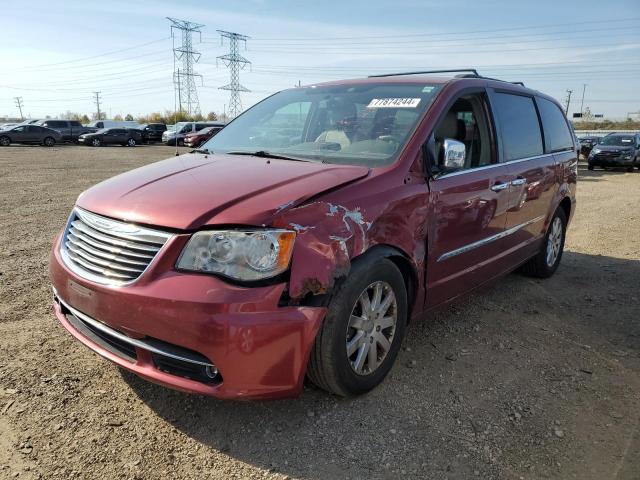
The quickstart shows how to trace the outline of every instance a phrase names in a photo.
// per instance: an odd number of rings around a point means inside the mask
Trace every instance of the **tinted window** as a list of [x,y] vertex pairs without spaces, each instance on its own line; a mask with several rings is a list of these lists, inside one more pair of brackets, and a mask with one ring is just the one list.
[[500,128],[502,139],[504,161],[512,160],[540,155],[543,153],[542,138],[539,125],[538,118],[532,98],[523,96],[501,93],[495,93],[493,106]]
[[558,107],[552,102],[542,98],[537,97],[536,100],[542,121],[545,140],[546,152],[558,151],[572,148],[573,144],[571,132],[570,132],[564,115]]
[[79,121],[72,121],[71,120],[70,125],[76,127],[80,127],[81,125]]
[[65,128],[67,125],[67,123],[63,121],[50,121],[46,123],[49,128]]

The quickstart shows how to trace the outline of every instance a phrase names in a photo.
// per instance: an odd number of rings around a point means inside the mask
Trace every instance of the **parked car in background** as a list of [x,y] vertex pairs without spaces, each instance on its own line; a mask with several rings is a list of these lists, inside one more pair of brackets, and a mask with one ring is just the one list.
[[31,144],[40,144],[48,147],[52,147],[57,143],[63,142],[62,134],[55,130],[36,125],[17,125],[0,131],[0,146],[7,146],[12,143]]
[[118,128],[105,128],[92,133],[85,134],[79,137],[78,141],[83,144],[95,147],[106,145],[120,145],[132,147],[142,143],[142,133],[138,129]]
[[90,123],[86,126],[96,129],[111,128],[127,128],[140,129],[141,125],[135,121],[126,121],[104,120],[98,120]]
[[221,122],[177,122],[172,130],[168,130],[163,133],[162,142],[168,145],[184,145],[184,138],[189,133],[197,132],[207,127],[218,127],[222,128],[225,124]]
[[[292,396],[301,393],[305,375],[320,388],[344,396],[363,394],[382,382],[396,360],[409,321],[425,319],[426,312],[517,268],[540,279],[552,276],[561,262],[567,226],[574,213],[578,162],[575,140],[561,106],[551,97],[512,83],[482,77],[472,70],[457,76],[399,74],[294,88],[274,94],[240,115],[193,153],[147,165],[106,180],[82,193],[54,243],[49,267],[56,318],[77,340],[118,365],[156,383],[213,397],[242,399]],[[525,306],[531,299],[510,299]]]
[[597,166],[604,168],[613,167],[625,167],[630,173],[634,167],[640,168],[640,134],[613,133],[602,137],[596,145],[592,148],[588,157],[588,169],[592,170]]
[[167,126],[162,123],[149,123],[141,125],[139,129],[141,130],[142,134],[143,141],[146,143],[161,142],[163,133],[167,130]]
[[579,138],[580,146],[580,154],[587,158],[590,153],[593,147],[597,144],[601,137],[592,136],[585,137]]
[[62,141],[69,142],[76,142],[79,136],[96,130],[92,128],[83,126],[79,121],[54,119],[42,119],[44,120],[39,120],[34,124],[47,128],[53,129],[61,133],[62,137]]
[[224,127],[220,126],[212,126],[210,127],[206,127],[199,131],[186,134],[184,138],[184,146],[193,148],[197,147],[212,137],[220,131]]
[[5,123],[1,125],[0,126],[0,130],[3,130],[8,129],[16,125],[18,125],[18,123],[12,122],[8,122],[10,123]]

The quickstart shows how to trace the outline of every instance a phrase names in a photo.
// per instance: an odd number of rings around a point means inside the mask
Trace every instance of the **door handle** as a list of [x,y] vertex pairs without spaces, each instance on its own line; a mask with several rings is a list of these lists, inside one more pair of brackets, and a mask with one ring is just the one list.
[[510,183],[506,182],[504,183],[498,183],[494,184],[491,188],[492,191],[496,192],[504,190],[508,188],[509,188]]
[[511,185],[516,186],[520,186],[526,184],[527,182],[525,178],[517,178],[511,181]]

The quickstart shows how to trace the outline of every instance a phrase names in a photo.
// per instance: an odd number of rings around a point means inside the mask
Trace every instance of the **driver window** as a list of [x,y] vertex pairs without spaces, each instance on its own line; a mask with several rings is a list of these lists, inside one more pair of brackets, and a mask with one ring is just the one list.
[[491,150],[490,132],[486,114],[484,94],[474,94],[461,97],[454,103],[436,129],[434,133],[436,150],[438,157],[438,164],[442,164],[444,150],[443,145],[445,139],[457,140],[465,145],[465,160],[464,169],[469,169],[491,164],[493,156]]

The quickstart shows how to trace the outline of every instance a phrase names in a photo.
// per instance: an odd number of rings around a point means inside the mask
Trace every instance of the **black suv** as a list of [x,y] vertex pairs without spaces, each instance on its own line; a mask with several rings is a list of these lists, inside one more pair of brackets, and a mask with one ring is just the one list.
[[603,168],[610,167],[625,167],[629,172],[633,171],[633,167],[638,167],[640,170],[640,134],[636,133],[612,133],[602,138],[592,149],[588,157],[588,169],[593,170],[595,166],[599,166]]
[[142,133],[142,138],[145,143],[161,142],[163,133],[167,130],[167,126],[162,123],[147,123],[149,124],[144,124],[139,128]]
[[83,126],[79,121],[69,120],[45,119],[37,121],[35,124],[40,126],[58,131],[62,136],[62,141],[69,142],[77,142],[79,136],[88,133],[96,131],[94,128]]

